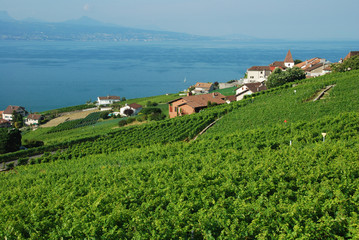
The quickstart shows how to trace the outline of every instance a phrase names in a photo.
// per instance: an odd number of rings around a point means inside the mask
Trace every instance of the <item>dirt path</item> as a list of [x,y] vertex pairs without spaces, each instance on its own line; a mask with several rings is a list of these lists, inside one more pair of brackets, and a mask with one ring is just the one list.
[[95,109],[95,110],[84,111],[80,111],[74,112],[65,113],[61,116],[51,120],[45,124],[41,125],[41,127],[53,127],[59,125],[59,124],[69,120],[74,120],[82,118],[84,118],[89,115],[89,114],[94,112],[98,112],[100,110]]
[[324,90],[320,92],[318,96],[314,98],[313,102],[321,99],[327,91],[328,91],[333,87],[336,85],[331,85],[327,87],[324,89]]

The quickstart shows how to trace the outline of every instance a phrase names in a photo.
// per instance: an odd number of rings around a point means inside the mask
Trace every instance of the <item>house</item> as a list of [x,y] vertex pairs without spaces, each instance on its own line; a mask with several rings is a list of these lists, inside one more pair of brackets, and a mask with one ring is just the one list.
[[248,83],[257,82],[262,82],[266,80],[271,73],[271,70],[269,66],[253,66],[247,70],[247,80],[244,82]]
[[15,112],[21,114],[23,117],[26,116],[27,113],[24,107],[18,106],[14,106],[10,105],[3,111],[2,118],[6,120],[11,121],[13,120],[13,113]]
[[198,94],[209,93],[209,92],[214,90],[214,87],[212,83],[203,83],[197,82],[194,87],[194,90],[191,92],[194,94]]
[[124,107],[120,108],[120,115],[123,116],[127,116],[127,114],[125,114],[125,111],[129,109],[130,109],[134,112],[130,115],[133,116],[134,116],[138,114],[142,109],[143,108],[142,105],[140,105],[136,103],[134,103],[127,105],[127,103]]
[[307,60],[295,65],[295,67],[298,67],[302,69],[306,72],[307,77],[314,77],[323,75],[329,72],[331,72],[330,67],[330,65],[331,63],[325,59],[317,58],[318,57]]
[[108,105],[112,104],[116,102],[120,102],[121,100],[120,96],[106,96],[104,97],[98,97],[97,100],[98,98],[97,103],[98,101],[97,105]]
[[168,102],[169,106],[169,114],[170,118],[174,118],[174,117],[196,113],[205,108],[207,108],[209,102],[218,104],[222,104],[226,103],[225,96],[219,93],[215,92],[213,93],[198,95],[192,95],[179,98],[172,101]]
[[42,115],[38,114],[29,114],[25,120],[25,124],[28,125],[39,125],[41,120],[45,119],[44,118]]
[[251,94],[265,90],[267,90],[266,86],[262,83],[260,82],[256,82],[258,83],[249,83],[245,84],[237,89],[236,90],[236,99],[237,101],[241,100],[247,95],[251,95]]
[[346,60],[354,56],[355,56],[359,55],[359,51],[350,51],[344,59],[345,60]]
[[294,67],[294,63],[292,55],[290,50],[288,50],[287,54],[284,60],[285,61],[276,61],[269,65],[269,66],[272,72],[275,68],[281,68],[283,70]]
[[4,119],[0,119],[0,128],[6,128],[11,127],[11,122]]

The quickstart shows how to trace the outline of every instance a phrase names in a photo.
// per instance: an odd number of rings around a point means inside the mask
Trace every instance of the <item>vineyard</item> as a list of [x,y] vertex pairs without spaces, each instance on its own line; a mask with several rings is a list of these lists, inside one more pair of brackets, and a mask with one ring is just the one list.
[[[359,108],[358,89],[355,84],[359,79],[359,71],[329,75],[281,87],[239,102],[209,108],[197,114],[134,126],[123,127],[94,139],[71,145],[65,150],[53,154],[47,153],[41,158],[30,160],[30,166],[17,166],[14,170],[0,174],[0,217],[0,237],[10,239],[70,239],[287,239],[356,239],[359,235]],[[320,90],[331,84],[335,86],[324,99],[314,102],[309,100]],[[207,132],[195,141],[191,141],[203,128],[218,118],[222,118]]]
[[95,124],[100,118],[101,112],[94,112],[85,117],[85,118],[73,120],[62,123],[55,127],[54,127],[49,131],[46,133],[52,133],[64,131],[87,126]]

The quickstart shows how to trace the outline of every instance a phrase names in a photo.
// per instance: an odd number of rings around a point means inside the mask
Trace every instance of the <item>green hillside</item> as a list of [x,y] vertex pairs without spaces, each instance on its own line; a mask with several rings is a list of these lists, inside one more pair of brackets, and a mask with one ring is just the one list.
[[[346,73],[332,74],[288,85],[262,93],[241,101],[204,110],[198,114],[141,125],[125,127],[91,140],[73,144],[65,150],[45,155],[25,166],[18,166],[13,170],[0,174],[0,237],[10,239],[70,239],[260,239],[356,239],[359,235],[359,105],[358,92],[359,70]],[[316,102],[311,101],[316,94],[329,85],[335,85],[324,97]],[[195,141],[190,140],[210,123],[219,118],[218,122]],[[323,140],[322,132],[327,134]]]

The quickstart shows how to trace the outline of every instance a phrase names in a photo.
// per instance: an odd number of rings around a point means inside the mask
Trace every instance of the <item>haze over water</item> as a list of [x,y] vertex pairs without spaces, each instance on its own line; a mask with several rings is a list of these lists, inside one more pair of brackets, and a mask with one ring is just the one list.
[[133,98],[179,92],[198,82],[226,82],[232,79],[242,78],[249,67],[256,65],[267,65],[275,61],[283,61],[286,53],[290,49],[294,59],[306,60],[315,57],[324,58],[332,62],[336,62],[350,51],[358,50],[359,42],[256,42],[250,43],[228,42],[81,42],[58,42],[0,41],[0,81],[1,85],[0,104],[0,110],[4,110],[9,105],[22,105],[29,111],[41,111],[68,106],[82,104],[89,100],[95,101],[97,96],[116,95]]

